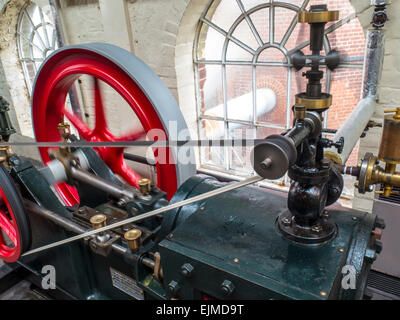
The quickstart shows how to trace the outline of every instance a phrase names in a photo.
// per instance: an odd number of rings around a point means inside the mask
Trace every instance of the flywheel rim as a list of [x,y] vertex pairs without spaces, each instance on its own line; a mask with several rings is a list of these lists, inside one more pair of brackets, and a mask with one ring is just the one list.
[[[37,75],[34,86],[32,102],[32,117],[35,136],[38,142],[51,141],[61,141],[57,127],[63,114],[71,121],[71,113],[69,118],[64,107],[69,88],[80,75],[89,75],[104,82],[110,86],[125,100],[135,113],[142,125],[146,133],[152,129],[160,129],[165,132],[167,141],[170,135],[166,122],[174,119],[178,120],[178,127],[187,127],[176,103],[168,90],[154,72],[142,62],[127,51],[113,45],[95,43],[78,46],[64,47],[51,55],[42,65]],[[172,197],[178,186],[195,173],[195,164],[190,164],[183,168],[177,161],[177,150],[170,150],[173,148],[165,148],[165,152],[173,158],[176,162],[165,164],[156,164],[159,187],[168,193],[168,198]],[[64,183],[58,185],[56,189],[66,204],[71,206],[80,202],[75,188]],[[120,163],[111,170],[127,170],[121,151],[114,159]],[[113,141],[107,133],[103,132],[100,136],[88,139],[92,141]],[[39,148],[40,154],[44,163],[50,161],[47,148]],[[113,160],[112,156],[107,163],[109,167]],[[154,93],[153,86],[157,87]]]
[[0,164],[0,228],[7,236],[13,244],[11,248],[6,242],[2,233],[0,231],[0,259],[10,263],[16,262],[19,258],[21,254],[29,248],[31,239],[31,235],[28,220],[25,214],[21,198],[10,176],[4,167]]

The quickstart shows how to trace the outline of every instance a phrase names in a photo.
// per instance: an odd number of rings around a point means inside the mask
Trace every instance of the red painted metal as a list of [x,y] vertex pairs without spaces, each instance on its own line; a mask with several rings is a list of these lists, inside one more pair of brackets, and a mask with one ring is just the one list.
[[14,214],[9,202],[0,185],[0,228],[7,236],[11,241],[13,245],[7,244],[2,233],[0,231],[0,259],[11,263],[17,261],[21,253],[21,239]]
[[[162,122],[150,101],[142,90],[128,74],[111,60],[95,52],[86,49],[73,48],[55,53],[42,67],[37,77],[33,96],[32,109],[33,125],[36,138],[38,142],[56,142],[61,140],[57,127],[63,117],[67,118],[77,130],[82,138],[88,141],[130,141],[138,139],[143,133],[139,131],[135,131],[120,137],[115,137],[108,128],[99,86],[98,80],[105,82],[121,95],[136,114],[146,132],[152,129],[160,129],[165,132]],[[93,130],[77,115],[66,110],[65,103],[67,95],[74,82],[83,74],[95,77],[95,125]],[[124,148],[107,148],[103,147],[96,150],[112,171],[120,176],[129,184],[137,187],[137,182],[140,177],[128,166],[123,157]],[[170,199],[177,190],[177,178],[175,164],[169,162],[165,164],[156,163],[158,187],[166,192]],[[55,187],[67,205],[74,205],[79,203],[79,197],[74,187],[61,183]],[[40,154],[44,163],[50,162],[49,148],[40,148]],[[172,158],[172,154],[169,148],[160,148],[153,150],[155,158],[160,151]]]

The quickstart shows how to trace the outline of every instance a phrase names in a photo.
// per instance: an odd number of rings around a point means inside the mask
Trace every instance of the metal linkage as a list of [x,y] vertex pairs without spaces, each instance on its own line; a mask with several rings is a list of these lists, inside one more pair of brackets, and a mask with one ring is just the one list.
[[258,176],[254,176],[243,181],[225,186],[215,190],[175,203],[149,212],[141,215],[126,219],[122,221],[94,230],[87,232],[59,241],[49,244],[26,252],[21,256],[26,256],[66,244],[78,240],[98,234],[102,232],[107,231],[131,223],[135,222],[158,215],[170,210],[174,209],[196,202],[207,199],[211,197],[249,185],[263,180],[264,179]]

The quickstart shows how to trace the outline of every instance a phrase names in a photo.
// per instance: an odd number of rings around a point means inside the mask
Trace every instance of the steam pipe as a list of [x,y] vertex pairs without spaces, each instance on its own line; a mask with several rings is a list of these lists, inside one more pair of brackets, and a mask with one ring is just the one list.
[[385,30],[379,29],[372,29],[367,31],[367,41],[366,54],[364,64],[363,79],[362,98],[356,107],[337,132],[333,140],[336,141],[343,137],[344,139],[344,147],[341,154],[334,148],[327,149],[325,152],[325,157],[330,159],[339,164],[344,165],[347,161],[351,153],[368,124],[375,110],[378,97],[378,87],[381,76],[384,58],[385,46],[385,38],[386,34]]

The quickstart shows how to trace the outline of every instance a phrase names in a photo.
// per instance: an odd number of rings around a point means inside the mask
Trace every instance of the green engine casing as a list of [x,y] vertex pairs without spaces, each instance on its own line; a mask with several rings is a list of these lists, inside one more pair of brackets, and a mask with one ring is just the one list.
[[[165,285],[174,287],[170,296],[186,299],[201,299],[207,297],[219,299],[362,299],[371,265],[376,256],[376,245],[372,232],[375,228],[376,215],[343,208],[337,205],[327,208],[333,222],[335,222],[339,230],[335,238],[325,244],[314,246],[300,244],[289,241],[277,231],[276,222],[278,215],[287,209],[287,200],[283,193],[271,191],[255,187],[243,187],[176,210],[165,213],[162,232],[165,239],[159,243]],[[223,184],[208,176],[195,176],[182,185],[171,202],[177,202],[218,188]],[[342,284],[343,276],[353,272],[355,277],[355,289],[343,289]],[[181,272],[185,266],[191,270],[190,274]],[[343,269],[346,265],[351,267]]]

